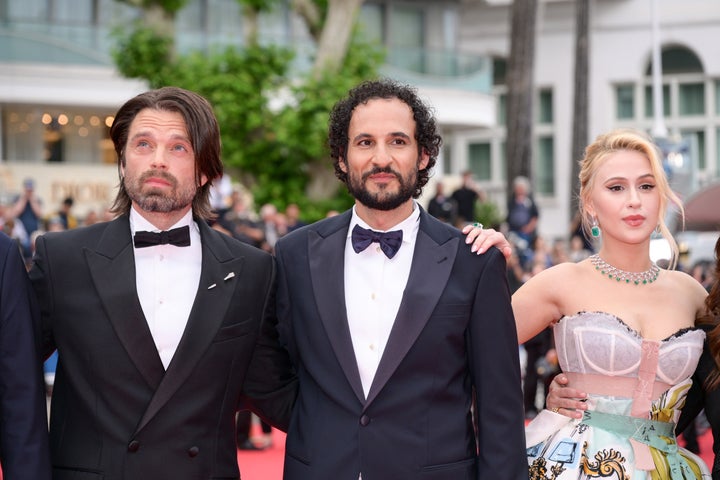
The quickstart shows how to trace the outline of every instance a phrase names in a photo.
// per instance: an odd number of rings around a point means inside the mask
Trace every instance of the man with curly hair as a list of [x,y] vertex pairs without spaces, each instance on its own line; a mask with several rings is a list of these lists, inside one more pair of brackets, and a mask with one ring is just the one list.
[[436,162],[441,142],[433,115],[412,88],[387,80],[363,82],[336,104],[330,116],[329,141],[336,174],[356,200],[353,209],[292,232],[276,243],[278,267],[277,311],[280,340],[290,353],[298,374],[300,388],[287,435],[284,474],[285,480],[422,479],[433,480],[526,479],[523,409],[517,341],[503,254],[493,248],[478,256],[465,244],[462,232],[428,215],[416,202]]

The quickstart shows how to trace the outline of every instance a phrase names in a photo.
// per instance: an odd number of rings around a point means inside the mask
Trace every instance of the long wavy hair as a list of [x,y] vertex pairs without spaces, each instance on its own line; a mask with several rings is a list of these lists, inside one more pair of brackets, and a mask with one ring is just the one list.
[[[126,163],[125,153],[130,127],[137,114],[142,110],[149,109],[179,113],[183,117],[195,156],[195,177],[198,187],[192,202],[193,217],[208,220],[214,217],[209,198],[212,181],[222,176],[223,166],[221,159],[221,145],[219,127],[211,105],[206,99],[196,93],[176,87],[164,87],[140,94],[129,100],[118,110],[109,132],[118,158],[118,172],[120,180],[118,192],[111,209],[112,213],[127,214],[130,210],[132,203],[125,187],[121,169]],[[200,187],[202,174],[209,180]]]
[[429,179],[430,173],[436,162],[442,142],[441,136],[437,132],[436,122],[431,110],[418,96],[414,88],[389,79],[372,81],[366,81],[351,89],[347,97],[336,103],[331,112],[329,118],[328,141],[336,177],[347,185],[348,179],[347,173],[340,168],[340,162],[347,163],[346,155],[349,140],[348,135],[350,122],[355,108],[359,105],[374,99],[391,99],[396,98],[407,104],[411,108],[415,122],[415,138],[418,144],[418,159],[424,151],[429,157],[428,165],[418,172],[413,198],[418,198]]
[[715,247],[715,259],[716,259],[714,271],[715,279],[708,296],[706,298],[705,303],[709,315],[697,320],[697,325],[708,325],[713,328],[706,335],[706,339],[711,355],[715,362],[715,368],[705,380],[705,389],[710,390],[720,387],[720,238],[718,238]]
[[580,163],[580,199],[579,206],[582,217],[582,223],[585,233],[589,236],[592,225],[592,218],[586,208],[595,185],[596,173],[607,157],[619,151],[634,151],[644,156],[649,160],[651,172],[655,179],[656,187],[660,194],[660,206],[657,224],[661,234],[669,244],[672,252],[670,267],[674,268],[677,264],[679,248],[665,221],[666,212],[669,204],[673,204],[678,208],[681,218],[685,218],[682,203],[676,194],[672,191],[663,168],[659,151],[650,138],[642,132],[628,129],[616,129],[597,137],[595,141],[586,148],[584,157]]

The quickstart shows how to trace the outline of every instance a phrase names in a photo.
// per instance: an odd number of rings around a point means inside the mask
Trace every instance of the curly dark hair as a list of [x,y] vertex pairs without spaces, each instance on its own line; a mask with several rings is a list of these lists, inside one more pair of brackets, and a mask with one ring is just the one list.
[[720,239],[719,237],[714,248],[715,258],[715,263],[714,272],[715,280],[705,301],[708,313],[707,317],[697,319],[696,323],[699,325],[708,325],[713,328],[708,331],[706,339],[711,355],[715,361],[716,367],[710,374],[705,381],[706,389],[711,390],[720,387]]
[[441,137],[437,132],[436,122],[431,110],[418,96],[415,89],[410,86],[401,84],[391,79],[380,79],[382,80],[366,81],[350,90],[347,97],[337,102],[330,113],[328,133],[328,141],[336,177],[347,185],[349,175],[340,168],[340,161],[346,162],[345,156],[347,151],[349,139],[348,134],[350,122],[355,108],[360,104],[364,104],[373,99],[389,99],[396,98],[404,102],[411,108],[416,125],[415,132],[419,156],[423,151],[430,157],[427,166],[418,172],[413,198],[418,198],[429,179],[430,172],[436,163],[442,141]]

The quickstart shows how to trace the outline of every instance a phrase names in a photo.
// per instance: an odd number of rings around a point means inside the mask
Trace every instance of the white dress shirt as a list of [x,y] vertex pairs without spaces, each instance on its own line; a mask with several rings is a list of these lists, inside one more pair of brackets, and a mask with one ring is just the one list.
[[409,217],[389,230],[403,230],[402,244],[396,255],[390,260],[375,242],[358,254],[353,249],[351,239],[352,230],[356,224],[364,228],[369,228],[367,224],[358,217],[354,207],[346,241],[344,277],[345,287],[345,298],[350,332],[364,392],[366,399],[382,356],[398,311],[409,276],[419,224],[419,209],[415,203],[413,211]]
[[[198,288],[200,278],[202,257],[201,241],[198,225],[192,220],[192,210],[171,228],[189,225],[190,229],[191,246],[181,247],[168,244],[134,249],[136,276],[136,287],[142,309],[163,365],[167,369],[183,334]],[[132,208],[129,215],[131,232],[134,237],[135,231],[160,231]]]

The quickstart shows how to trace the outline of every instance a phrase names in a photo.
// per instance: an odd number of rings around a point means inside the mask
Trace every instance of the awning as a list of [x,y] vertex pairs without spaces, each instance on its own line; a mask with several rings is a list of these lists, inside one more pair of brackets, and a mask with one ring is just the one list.
[[707,186],[688,197],[684,204],[685,218],[685,231],[720,231],[720,181]]

